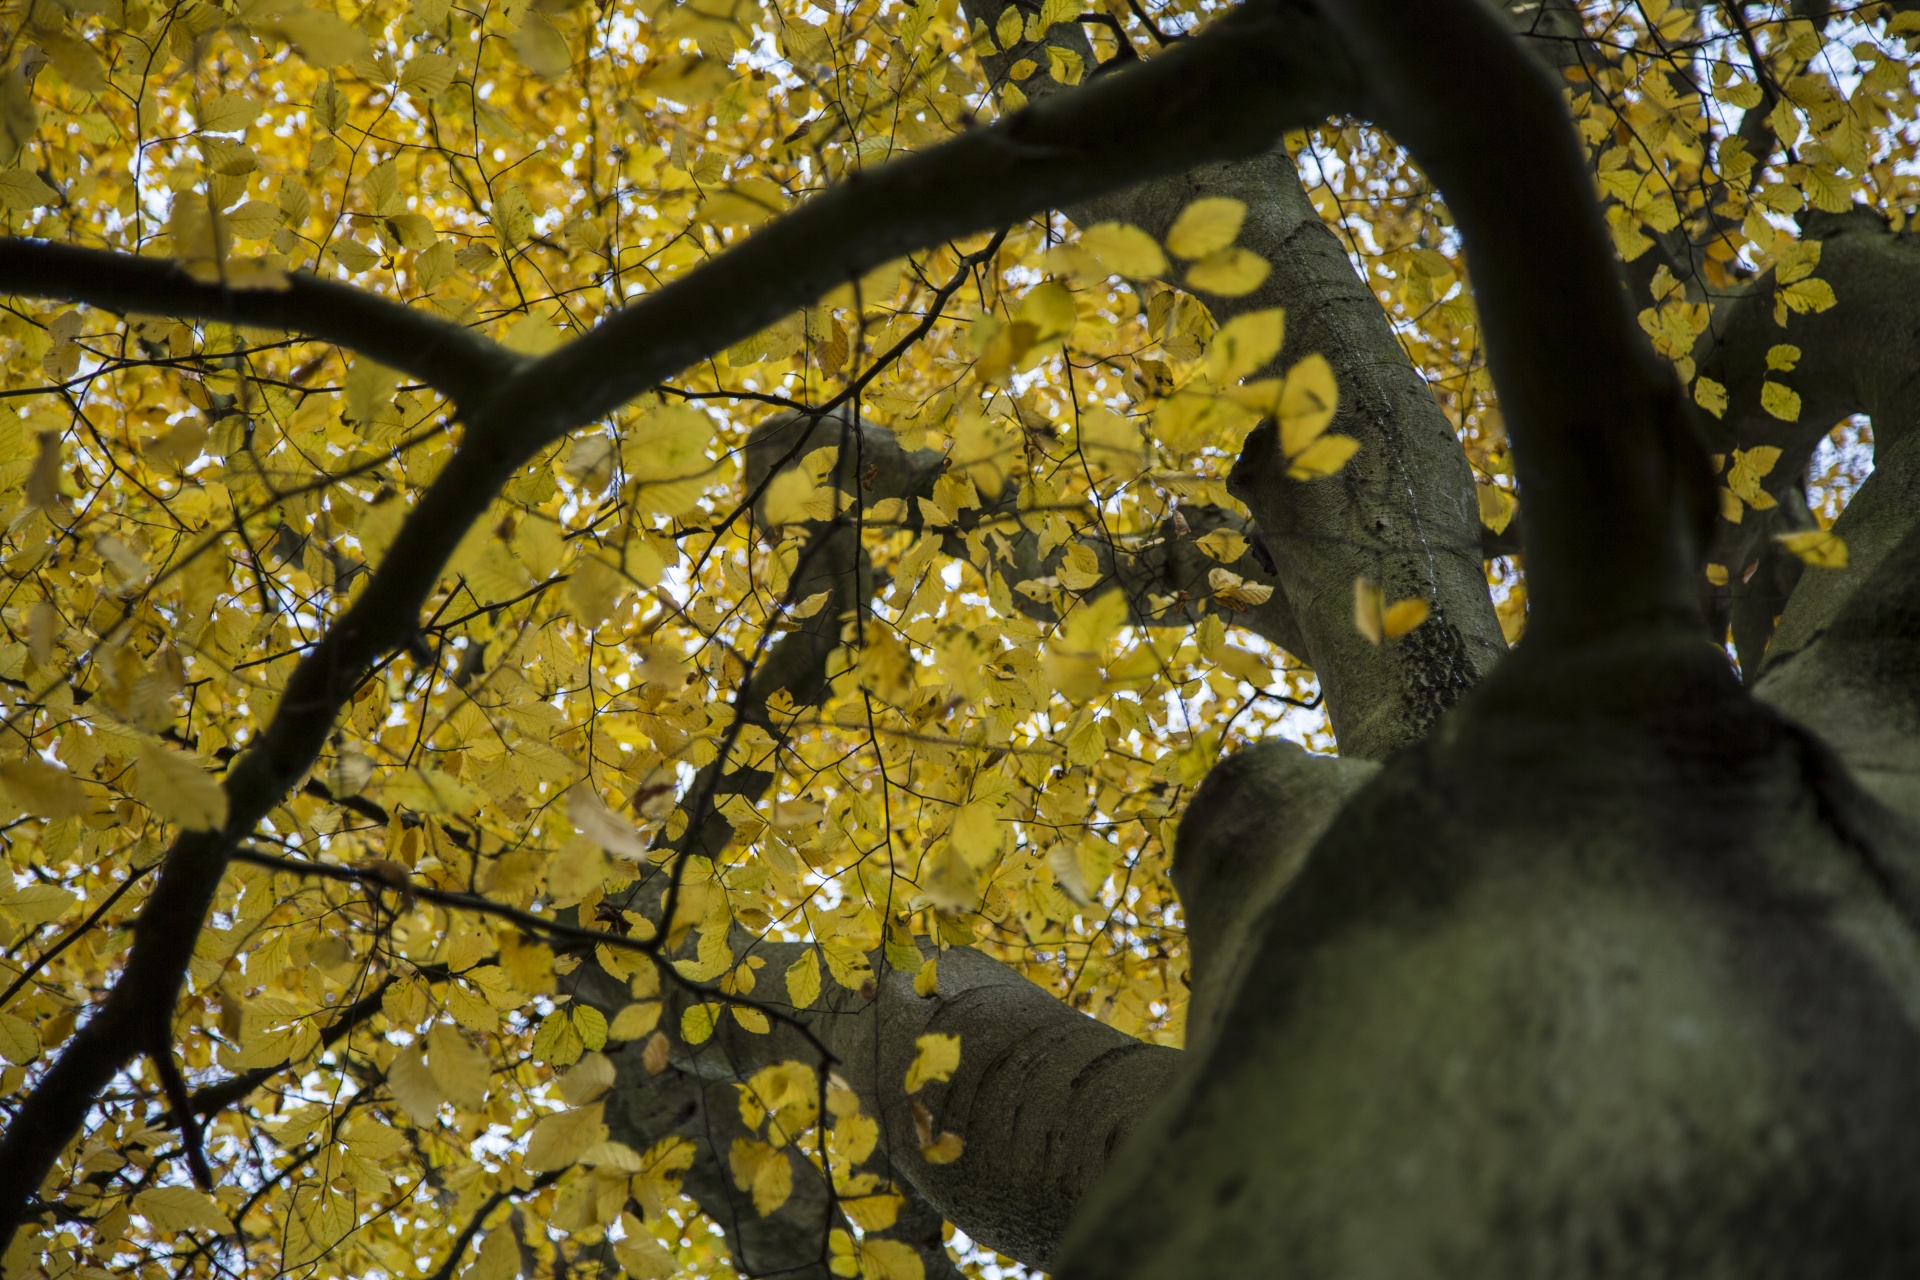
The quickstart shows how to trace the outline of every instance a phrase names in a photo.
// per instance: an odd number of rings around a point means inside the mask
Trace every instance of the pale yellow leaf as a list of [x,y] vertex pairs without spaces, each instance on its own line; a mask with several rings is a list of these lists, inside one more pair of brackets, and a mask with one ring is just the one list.
[[490,1088],[491,1065],[486,1054],[450,1023],[441,1023],[434,1026],[427,1034],[428,1065],[432,1080],[449,1102],[461,1110],[476,1111],[483,1105]]
[[809,946],[785,971],[786,988],[791,1005],[796,1009],[810,1008],[819,995],[821,988],[821,977],[817,952]]
[[1187,259],[1203,258],[1229,247],[1238,235],[1247,211],[1245,203],[1232,197],[1203,197],[1188,204],[1175,221],[1166,238],[1166,247],[1176,256]]
[[1216,387],[1228,387],[1259,370],[1278,354],[1284,338],[1284,315],[1279,308],[1268,308],[1239,315],[1223,324],[1207,347],[1208,372]]
[[1114,222],[1105,222],[1086,228],[1078,244],[1106,273],[1131,278],[1147,278],[1163,275],[1167,270],[1167,260],[1159,245],[1145,231],[1130,225]]
[[41,1046],[37,1032],[27,1022],[10,1014],[0,1013],[0,1057],[11,1063],[23,1065],[32,1061],[40,1054]]
[[1243,247],[1236,246],[1215,251],[1193,264],[1186,274],[1185,281],[1189,288],[1223,297],[1239,297],[1251,293],[1264,283],[1271,270],[1270,264],[1262,257]]
[[1247,551],[1249,544],[1247,539],[1238,533],[1225,529],[1217,529],[1195,540],[1195,545],[1212,559],[1228,563],[1239,560]]
[[617,1014],[608,1028],[608,1038],[613,1041],[626,1041],[643,1039],[655,1029],[661,1017],[662,1005],[659,1000],[649,1000],[627,1005]]
[[609,1137],[603,1119],[603,1104],[595,1104],[545,1116],[535,1125],[529,1137],[523,1165],[533,1171],[563,1168],[576,1162],[589,1150]]
[[65,768],[33,754],[0,764],[0,783],[17,804],[31,814],[52,819],[83,815],[92,812],[95,807],[73,774]]
[[172,1232],[200,1229],[226,1234],[232,1232],[232,1225],[227,1215],[209,1195],[192,1187],[182,1186],[151,1187],[135,1194],[132,1204],[133,1210],[161,1231]]
[[961,1053],[961,1037],[955,1034],[929,1033],[916,1037],[916,1053],[906,1072],[904,1086],[906,1092],[910,1094],[917,1092],[928,1083],[949,1080],[960,1063]]
[[1847,568],[1849,563],[1848,547],[1842,538],[1827,530],[1806,530],[1775,535],[1775,540],[1808,565],[1835,570]]
[[228,814],[228,801],[224,789],[192,756],[150,743],[141,750],[134,790],[136,797],[162,819],[190,830],[216,830],[225,825]]
[[725,1005],[709,1002],[690,1006],[684,1010],[681,1019],[681,1037],[688,1045],[699,1045],[711,1038]]

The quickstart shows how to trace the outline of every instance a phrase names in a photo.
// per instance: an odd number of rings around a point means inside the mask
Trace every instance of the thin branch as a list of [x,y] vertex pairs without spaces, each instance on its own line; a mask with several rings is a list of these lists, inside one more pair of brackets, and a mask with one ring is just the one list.
[[528,1194],[552,1185],[565,1173],[566,1168],[542,1173],[525,1189],[504,1189],[494,1192],[473,1215],[456,1240],[447,1257],[427,1280],[450,1280],[475,1235],[479,1232],[486,1217],[503,1203],[516,1196]]
[[35,974],[44,968],[87,932],[140,880],[159,863],[151,863],[134,869],[128,876],[99,906],[51,947],[39,956],[0,993],[0,1010],[4,1008]]
[[580,928],[470,893],[439,889],[418,883],[391,870],[373,870],[282,857],[247,846],[234,851],[232,860],[279,871],[384,888],[412,898],[455,909],[470,911],[506,920],[530,932],[576,943],[601,945],[653,955],[660,949],[657,939],[641,940],[608,931]]
[[181,1134],[183,1149],[190,1173],[196,1185],[203,1190],[210,1190],[214,1183],[205,1157],[202,1139],[202,1125],[192,1106],[185,1082],[174,1060],[170,1019],[156,1031],[155,1043],[149,1046],[149,1056],[171,1106],[171,1115]]

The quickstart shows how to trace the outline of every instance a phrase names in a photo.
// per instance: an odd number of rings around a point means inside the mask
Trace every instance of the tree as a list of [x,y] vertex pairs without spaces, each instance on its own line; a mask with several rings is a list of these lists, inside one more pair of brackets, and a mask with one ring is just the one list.
[[[1920,1258],[1920,948],[1920,562],[1907,401],[1915,381],[1910,7],[1254,0],[1239,7],[1027,4],[655,5],[54,5],[10,11],[4,102],[6,587],[7,963],[0,1196],[8,1275],[225,1272],[431,1275],[954,1274],[946,1232],[1060,1274],[1906,1275]],[[1871,420],[1872,476],[1854,452],[1810,464],[1836,420]]]

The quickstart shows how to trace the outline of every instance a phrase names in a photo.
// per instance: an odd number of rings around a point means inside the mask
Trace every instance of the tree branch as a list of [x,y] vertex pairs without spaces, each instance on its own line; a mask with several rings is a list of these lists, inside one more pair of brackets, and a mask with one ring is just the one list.
[[144,257],[25,239],[0,239],[0,293],[71,301],[121,313],[216,321],[301,334],[358,351],[436,387],[468,409],[525,360],[475,331],[359,288],[302,273],[289,273],[285,289],[236,289],[195,280],[170,259]]
[[[1782,452],[1762,484],[1778,505],[1770,510],[1745,510],[1739,523],[1719,519],[1707,558],[1728,569],[1728,585],[1706,592],[1720,634],[1731,615],[1743,667],[1751,677],[1809,643],[1906,531],[1911,506],[1870,497],[1870,492],[1907,487],[1895,468],[1883,480],[1877,473],[1896,455],[1895,445],[1920,421],[1920,351],[1887,335],[1920,333],[1920,240],[1893,232],[1869,213],[1811,217],[1802,234],[1823,249],[1815,275],[1832,286],[1838,305],[1819,313],[1789,314],[1784,328],[1776,322],[1777,286],[1771,273],[1716,309],[1711,345],[1702,352],[1701,373],[1728,388],[1729,404],[1721,420],[1708,422],[1708,438],[1715,453],[1769,446]],[[1773,545],[1774,533],[1811,525],[1800,486],[1810,454],[1836,422],[1862,412],[1872,418],[1876,444],[1876,474],[1857,496],[1838,530],[1847,541],[1851,560],[1847,570],[1800,573],[1798,560],[1782,558]],[[1800,411],[1793,421],[1782,421],[1763,407],[1760,394],[1768,381],[1788,386],[1800,397]],[[1800,355],[1790,372],[1770,369],[1769,353],[1781,343],[1799,347]]]
[[[1464,238],[1495,380],[1514,441],[1517,471],[1529,514],[1526,526],[1531,638],[1578,642],[1620,627],[1659,621],[1698,625],[1693,583],[1713,511],[1705,456],[1673,373],[1656,359],[1635,325],[1595,197],[1586,158],[1568,119],[1560,88],[1536,61],[1523,55],[1506,25],[1478,0],[1451,0],[1408,8],[1378,0],[1331,0],[1322,7],[1368,75],[1363,110],[1406,144],[1444,192]],[[1541,288],[1539,271],[1553,267],[1555,287]]]

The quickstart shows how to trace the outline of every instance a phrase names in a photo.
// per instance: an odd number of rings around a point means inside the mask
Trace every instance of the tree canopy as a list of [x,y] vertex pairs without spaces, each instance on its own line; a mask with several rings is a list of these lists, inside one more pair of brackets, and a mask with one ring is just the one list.
[[[1547,644],[1654,616],[1702,617],[1748,678],[1823,634],[1785,607],[1838,609],[1905,536],[1907,517],[1865,511],[1834,532],[1887,430],[1908,427],[1920,274],[1905,228],[1920,201],[1913,78],[1920,17],[1908,4],[1587,2],[1448,3],[1396,25],[1365,4],[961,0],[247,3],[13,0],[0,19],[0,832],[11,875],[0,883],[0,1204],[10,1276],[539,1278],[796,1273],[902,1280],[1053,1263],[1065,1222],[1189,1046],[1233,1014],[1223,983],[1266,900],[1379,762],[1419,742],[1534,628]],[[1307,764],[1271,739],[1339,760],[1282,824],[1272,801]],[[1822,675],[1781,703],[1805,717],[1836,687]],[[1897,810],[1910,780],[1898,760],[1870,790]],[[1594,434],[1548,431],[1571,404],[1604,423]]]

